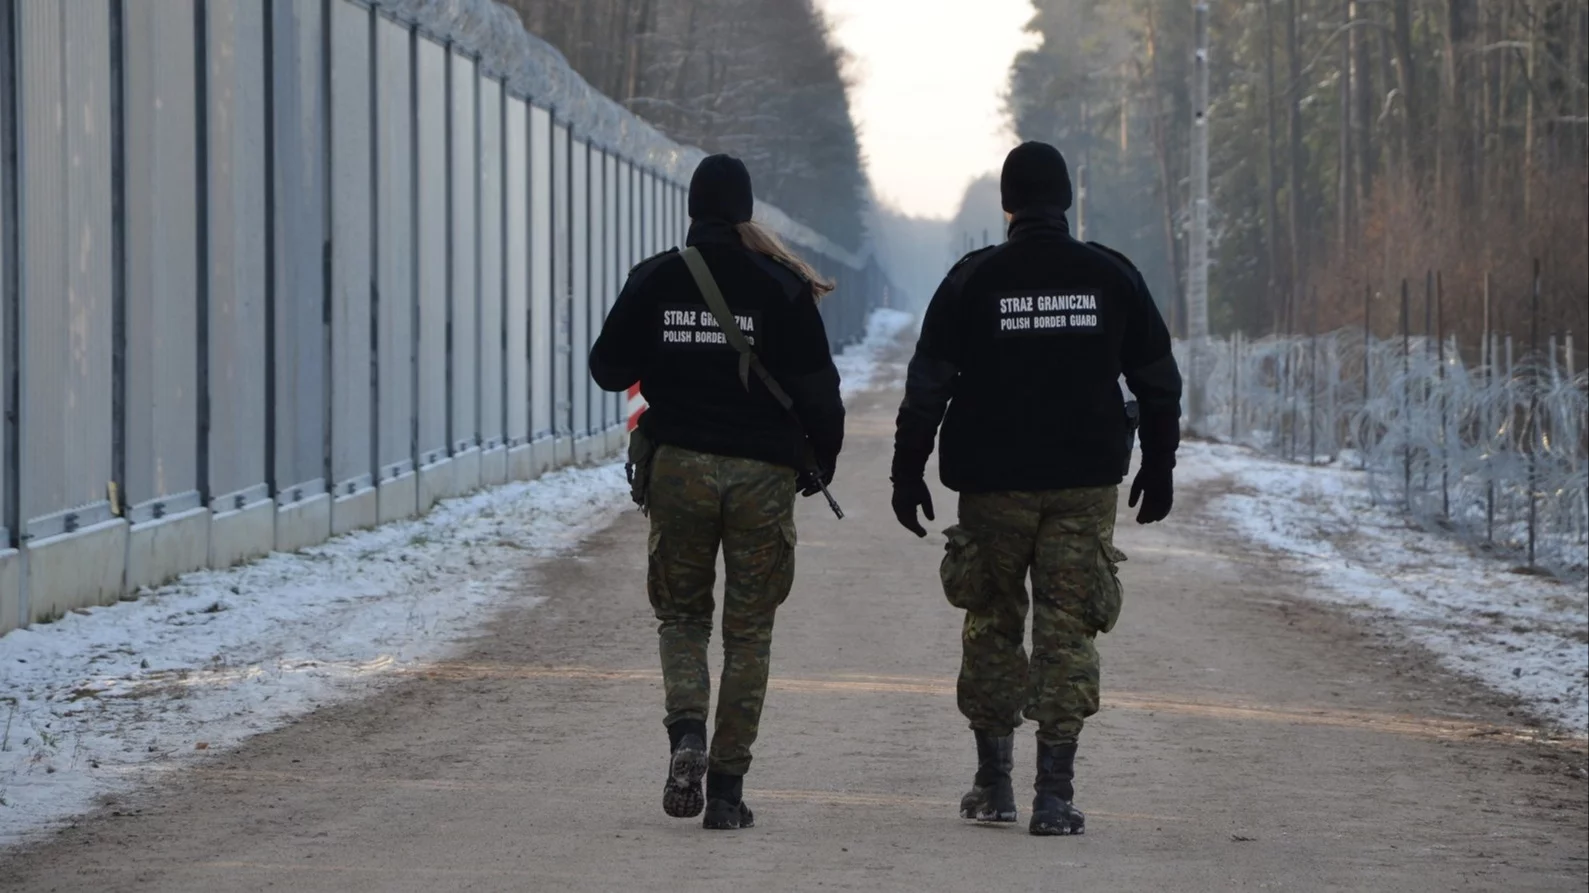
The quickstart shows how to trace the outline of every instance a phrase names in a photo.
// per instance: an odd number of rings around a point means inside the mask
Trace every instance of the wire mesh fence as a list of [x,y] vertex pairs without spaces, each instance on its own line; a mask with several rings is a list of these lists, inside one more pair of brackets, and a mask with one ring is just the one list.
[[[1589,574],[1589,373],[1574,367],[1575,349],[1571,336],[1532,337],[1524,342],[1509,335],[1491,335],[1463,352],[1453,338],[1412,335],[1404,331],[1394,338],[1378,338],[1351,329],[1306,335],[1211,339],[1200,358],[1201,414],[1194,427],[1199,436],[1242,444],[1278,458],[1303,463],[1340,463],[1365,471],[1373,501],[1406,514],[1417,525],[1445,531],[1526,567],[1577,581]],[[1179,342],[1175,348],[1183,369],[1188,369],[1189,346]]]

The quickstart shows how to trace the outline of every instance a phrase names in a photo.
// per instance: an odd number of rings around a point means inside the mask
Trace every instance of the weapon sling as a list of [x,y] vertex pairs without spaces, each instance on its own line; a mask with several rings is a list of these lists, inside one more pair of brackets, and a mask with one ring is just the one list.
[[[749,391],[749,375],[753,371],[772,396],[795,422],[797,428],[801,427],[792,400],[767,370],[739,327],[703,257],[695,247],[688,247],[682,252],[682,256],[706,302],[729,343],[739,354],[739,377],[744,388]],[[820,472],[812,461],[809,470],[833,512],[841,520],[844,516],[842,510],[823,482]],[[802,427],[802,441],[806,440]]]

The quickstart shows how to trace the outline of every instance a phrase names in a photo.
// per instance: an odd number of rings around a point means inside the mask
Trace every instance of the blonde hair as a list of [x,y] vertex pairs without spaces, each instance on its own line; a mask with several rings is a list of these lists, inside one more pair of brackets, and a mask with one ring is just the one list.
[[835,283],[822,277],[810,264],[791,251],[773,231],[754,221],[738,223],[735,227],[747,249],[766,255],[793,269],[799,276],[811,285],[814,300],[819,301],[835,289]]

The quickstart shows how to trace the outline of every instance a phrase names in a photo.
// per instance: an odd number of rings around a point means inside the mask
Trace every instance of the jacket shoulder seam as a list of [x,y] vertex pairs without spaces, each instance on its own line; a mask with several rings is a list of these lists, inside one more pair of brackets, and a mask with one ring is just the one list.
[[776,280],[782,286],[786,296],[791,301],[796,300],[804,289],[810,286],[810,281],[791,266],[780,259],[754,251],[749,252],[758,268]]
[[643,260],[631,267],[630,274],[633,275],[640,272],[644,269],[649,273],[649,268],[666,259],[671,256],[679,254],[678,248],[670,248]]

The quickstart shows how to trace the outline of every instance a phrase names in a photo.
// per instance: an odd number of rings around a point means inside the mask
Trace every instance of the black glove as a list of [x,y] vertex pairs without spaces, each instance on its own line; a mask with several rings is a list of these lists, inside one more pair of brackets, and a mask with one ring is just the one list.
[[834,475],[834,469],[827,468],[820,471],[808,471],[801,473],[797,480],[797,486],[802,497],[809,497],[821,492],[824,487],[832,482]]
[[924,537],[928,534],[917,518],[918,506],[928,521],[935,521],[935,516],[930,491],[924,479],[919,477],[894,480],[892,507],[898,521],[906,529],[914,533],[919,537]]
[[1131,487],[1128,502],[1128,507],[1136,507],[1140,497],[1142,505],[1137,517],[1138,524],[1150,524],[1163,520],[1170,513],[1173,503],[1173,458],[1167,462],[1145,456]]
[[837,444],[813,445],[809,458],[815,467],[802,472],[797,480],[797,485],[802,496],[809,497],[821,492],[823,486],[831,484],[835,476],[837,459],[839,450]]

